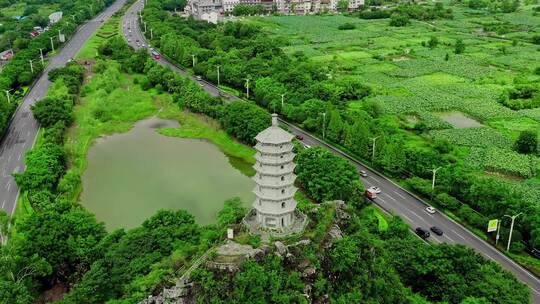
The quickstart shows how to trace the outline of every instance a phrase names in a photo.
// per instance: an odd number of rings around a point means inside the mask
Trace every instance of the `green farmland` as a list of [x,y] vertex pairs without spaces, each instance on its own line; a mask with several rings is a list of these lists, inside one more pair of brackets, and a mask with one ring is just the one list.
[[[261,26],[273,36],[288,42],[285,51],[291,54],[301,51],[312,60],[328,68],[332,79],[353,79],[374,88],[375,93],[367,98],[379,104],[385,113],[395,118],[411,138],[418,137],[415,144],[436,139],[444,139],[460,147],[459,160],[488,173],[494,172],[510,180],[531,179],[526,184],[533,185],[537,174],[538,157],[521,154],[513,151],[515,141],[522,130],[540,130],[540,107],[515,110],[500,102],[500,96],[507,89],[519,84],[538,86],[540,75],[535,74],[535,70],[540,64],[540,47],[530,42],[531,38],[540,32],[534,25],[540,23],[540,16],[533,16],[530,7],[523,7],[520,11],[509,14],[485,14],[460,6],[452,6],[455,19],[443,19],[427,22],[413,20],[410,25],[403,27],[390,27],[387,19],[367,20],[345,16],[280,16],[251,18],[247,22]],[[449,114],[474,122],[468,127],[462,127],[444,119]],[[465,43],[465,51],[461,54],[454,54],[454,44],[459,38]],[[338,30],[343,23],[353,23],[357,28],[350,30]],[[439,43],[434,47],[429,47],[427,42],[435,36]],[[421,123],[423,132],[410,131]],[[349,103],[349,108],[356,108],[359,101]],[[488,31],[496,28],[500,33]]]

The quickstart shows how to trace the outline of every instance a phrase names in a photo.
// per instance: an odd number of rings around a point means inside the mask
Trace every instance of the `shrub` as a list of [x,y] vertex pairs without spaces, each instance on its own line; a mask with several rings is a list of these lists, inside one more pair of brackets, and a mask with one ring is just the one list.
[[458,200],[451,196],[445,193],[441,193],[436,196],[436,200],[439,205],[444,208],[450,210],[457,210],[461,205]]
[[412,177],[408,179],[407,178],[406,182],[408,186],[412,188],[415,192],[417,192],[422,195],[428,197],[433,193],[431,186],[431,182],[428,180],[417,177]]
[[409,18],[407,15],[397,14],[393,14],[390,19],[390,21],[389,25],[391,26],[398,27],[402,27],[408,25],[410,22]]
[[356,26],[354,24],[350,23],[345,23],[339,26],[338,27],[339,30],[351,30],[356,28]]

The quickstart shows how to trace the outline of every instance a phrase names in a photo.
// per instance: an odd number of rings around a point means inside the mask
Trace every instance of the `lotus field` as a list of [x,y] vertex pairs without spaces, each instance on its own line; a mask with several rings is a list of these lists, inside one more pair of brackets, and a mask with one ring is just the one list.
[[[403,27],[389,27],[387,19],[364,20],[353,16],[295,16],[253,17],[245,20],[263,27],[266,32],[289,43],[284,49],[287,53],[302,52],[315,62],[325,67],[333,79],[352,78],[373,88],[374,93],[364,100],[350,103],[352,109],[361,108],[361,104],[369,100],[378,104],[386,115],[392,116],[407,129],[422,125],[421,131],[408,134],[409,138],[418,137],[424,141],[444,140],[459,148],[458,160],[488,174],[496,172],[512,181],[517,177],[524,179],[533,178],[537,172],[537,158],[513,152],[518,133],[524,130],[540,130],[540,108],[515,111],[499,102],[507,89],[520,84],[531,84],[540,87],[540,76],[533,71],[540,62],[540,47],[531,43],[531,38],[540,23],[540,16],[533,16],[531,12],[520,11],[513,14],[483,15],[479,17],[463,6],[454,7],[454,19],[441,19],[431,22],[412,21],[410,25]],[[478,121],[480,127],[460,129],[438,116],[442,112],[458,112]],[[465,43],[465,51],[459,55],[454,52],[454,45],[458,38]],[[357,28],[350,30],[339,30],[338,26],[344,23],[354,24]],[[531,179],[525,187],[540,188],[539,179]],[[504,34],[489,32],[494,24],[505,30]],[[429,48],[426,43],[433,37],[437,37],[438,45]]]

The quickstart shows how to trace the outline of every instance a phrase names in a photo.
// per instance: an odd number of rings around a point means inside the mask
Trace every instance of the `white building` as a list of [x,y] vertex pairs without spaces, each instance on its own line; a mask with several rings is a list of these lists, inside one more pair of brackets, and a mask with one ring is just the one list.
[[255,156],[256,162],[254,167],[256,174],[253,178],[256,184],[254,191],[256,198],[253,206],[256,212],[256,221],[260,227],[267,229],[286,230],[294,224],[295,218],[294,214],[297,203],[294,198],[297,188],[293,185],[296,178],[294,171],[295,165],[293,162],[294,157],[292,140],[294,136],[279,127],[277,120],[277,114],[272,114],[272,125],[258,134],[255,138],[258,141],[254,148],[258,151]]
[[229,13],[233,11],[234,7],[240,3],[240,0],[223,0],[223,8],[224,12]]

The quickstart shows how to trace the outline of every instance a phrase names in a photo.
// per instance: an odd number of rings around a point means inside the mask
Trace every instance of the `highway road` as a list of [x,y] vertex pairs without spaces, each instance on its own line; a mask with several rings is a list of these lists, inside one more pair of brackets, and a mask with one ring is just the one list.
[[[281,120],[294,135],[303,135],[303,142],[310,146],[322,146],[339,156],[348,160],[360,170],[368,171],[368,176],[361,179],[366,187],[377,186],[381,188],[382,192],[375,200],[375,204],[383,210],[401,216],[412,228],[421,227],[428,229],[433,226],[441,228],[445,233],[441,236],[437,236],[432,233],[431,240],[437,243],[461,244],[472,248],[486,257],[498,263],[504,268],[512,273],[521,281],[530,287],[533,303],[540,303],[540,280],[528,271],[507,257],[492,246],[469,231],[461,225],[445,215],[440,213],[430,214],[425,209],[427,205],[419,199],[385,177],[380,175],[333,147],[326,144],[321,140],[293,125]],[[148,49],[148,42],[138,27],[139,12],[143,7],[143,1],[138,1],[129,8],[123,18],[124,28],[124,35],[130,45],[136,49],[142,48],[143,43]],[[219,95],[219,89],[211,83],[203,80],[198,80],[170,62],[162,56],[158,61],[161,65],[170,67],[171,69],[189,77],[200,84],[206,91],[215,96]],[[229,100],[233,101],[240,99],[231,95]]]
[[64,66],[72,58],[74,58],[84,44],[89,38],[93,32],[97,30],[101,24],[101,20],[106,20],[123,6],[126,0],[118,0],[99,14],[93,19],[80,26],[77,31],[73,36],[63,47],[57,55],[49,58],[49,63],[26,96],[16,111],[8,128],[4,136],[0,142],[0,207],[11,215],[15,212],[19,190],[12,176],[13,173],[21,172],[25,170],[24,160],[24,156],[27,151],[33,147],[39,128],[37,121],[33,117],[30,107],[37,101],[41,100],[46,94],[52,83],[48,79],[48,72],[53,69]]

